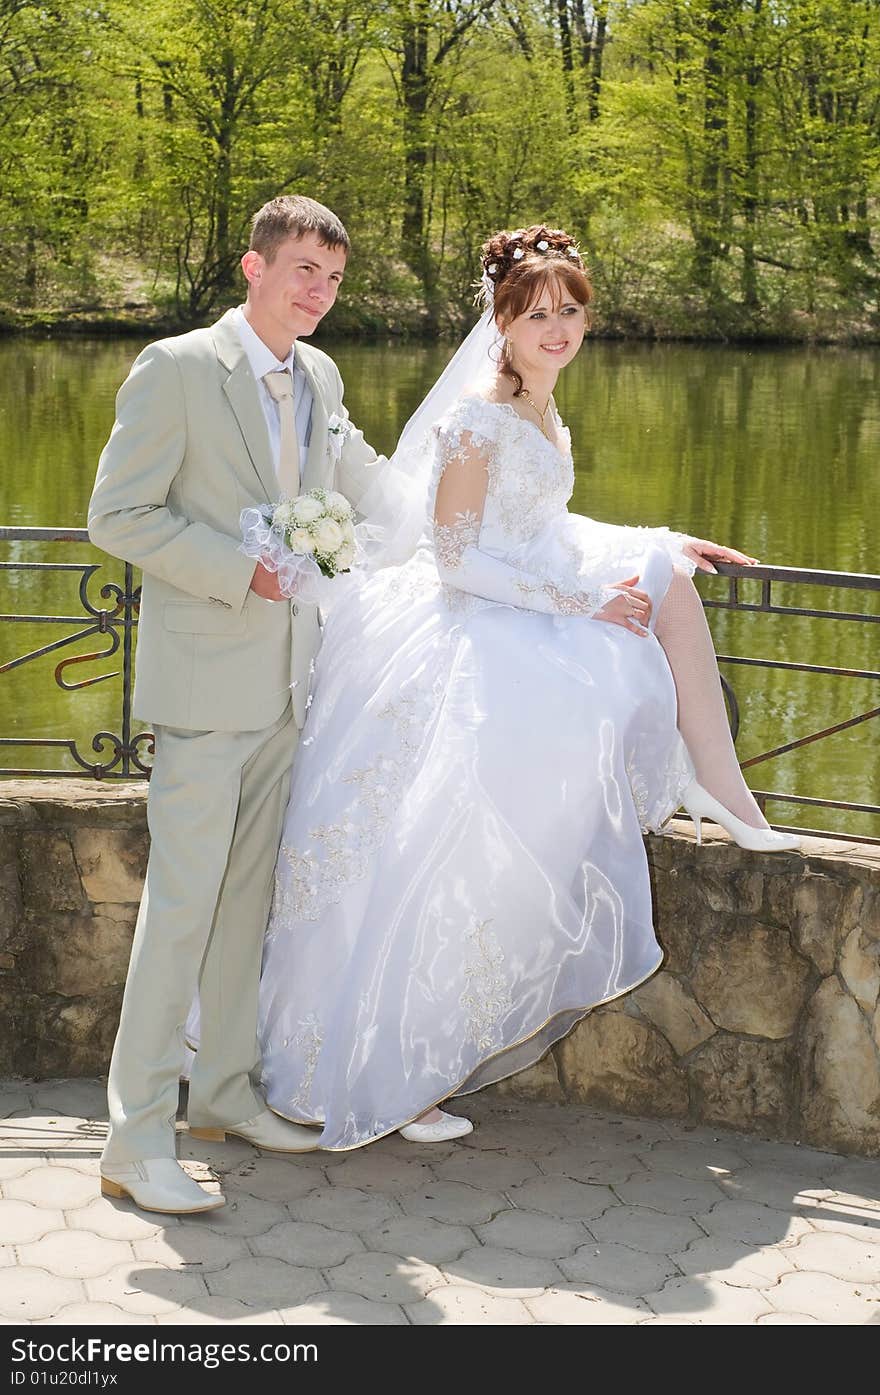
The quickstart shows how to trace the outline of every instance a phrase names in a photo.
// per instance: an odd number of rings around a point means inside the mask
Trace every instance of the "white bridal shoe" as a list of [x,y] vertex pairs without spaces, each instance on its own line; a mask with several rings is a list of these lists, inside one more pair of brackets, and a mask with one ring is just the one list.
[[441,1119],[432,1123],[422,1124],[415,1122],[402,1127],[398,1131],[402,1137],[408,1141],[421,1143],[445,1141],[465,1136],[473,1131],[473,1123],[464,1117],[448,1115],[441,1110]]
[[701,826],[703,817],[711,818],[726,830],[739,846],[748,850],[768,852],[795,850],[801,848],[801,839],[796,835],[773,830],[753,827],[736,817],[696,782],[692,781],[682,795],[682,805],[694,822],[697,844],[702,845]]
[[101,1191],[103,1195],[116,1199],[130,1198],[142,1210],[167,1214],[189,1214],[210,1211],[223,1206],[226,1200],[222,1194],[208,1192],[191,1179],[175,1159],[166,1157],[138,1161],[103,1170],[101,1174]]

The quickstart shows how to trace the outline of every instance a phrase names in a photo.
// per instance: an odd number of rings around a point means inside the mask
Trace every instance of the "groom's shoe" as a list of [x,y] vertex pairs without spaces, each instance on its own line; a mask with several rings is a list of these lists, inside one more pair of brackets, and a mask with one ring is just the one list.
[[196,1139],[221,1143],[229,1136],[241,1138],[264,1151],[286,1153],[304,1153],[316,1150],[319,1131],[286,1120],[268,1109],[253,1118],[238,1124],[224,1127],[208,1127],[190,1126],[190,1135]]
[[130,1198],[141,1210],[172,1214],[189,1214],[209,1211],[224,1206],[225,1200],[222,1194],[208,1192],[191,1179],[174,1158],[163,1157],[124,1164],[114,1168],[101,1168],[101,1193],[112,1198]]

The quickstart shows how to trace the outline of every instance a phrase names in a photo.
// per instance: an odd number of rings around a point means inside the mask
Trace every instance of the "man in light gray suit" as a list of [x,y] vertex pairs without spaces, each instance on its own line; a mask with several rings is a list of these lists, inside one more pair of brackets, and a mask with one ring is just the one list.
[[117,421],[100,461],[88,517],[94,544],[144,571],[133,710],[155,729],[156,747],[148,803],[151,850],[108,1085],[110,1130],[100,1167],[104,1194],[130,1197],[145,1210],[178,1213],[212,1209],[224,1202],[192,1181],[176,1161],[175,1122],[187,1012],[198,987],[202,1033],[189,1084],[189,1124],[193,1136],[218,1140],[231,1133],[269,1151],[300,1152],[314,1148],[316,1133],[270,1112],[258,1089],[257,1002],[261,956],[291,765],[305,713],[310,666],[320,641],[316,607],[282,598],[275,575],[240,552],[240,511],[320,486],[340,490],[357,507],[382,468],[347,417],[340,374],[330,358],[303,342],[334,303],[345,269],[350,240],[338,217],[311,199],[287,195],[258,211],[242,266],[248,285],[246,305],[227,312],[215,325],[151,344],[139,355],[117,398]]

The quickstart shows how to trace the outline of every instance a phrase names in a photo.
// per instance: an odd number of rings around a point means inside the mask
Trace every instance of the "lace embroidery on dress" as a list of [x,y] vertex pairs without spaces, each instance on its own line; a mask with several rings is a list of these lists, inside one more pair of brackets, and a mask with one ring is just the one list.
[[460,1002],[467,1010],[466,1039],[473,1042],[480,1051],[490,1050],[499,1040],[497,1030],[503,1017],[511,1008],[511,992],[504,973],[504,956],[496,936],[490,929],[491,920],[487,919],[476,924],[467,934],[466,938],[472,946],[465,967],[465,977],[468,987]]
[[[292,1044],[297,1047],[305,1059],[305,1069],[301,1080],[290,1103],[299,1106],[304,1112],[309,1113],[311,1109],[310,1100],[311,1087],[323,1043],[323,1035],[316,1015],[312,1012],[300,1025],[300,1029],[292,1040]],[[291,1038],[286,1038],[283,1043],[286,1048],[291,1045]]]
[[433,680],[381,707],[376,716],[389,723],[398,747],[397,751],[381,753],[369,764],[343,776],[340,783],[354,787],[354,797],[340,821],[311,829],[308,835],[313,845],[304,851],[282,842],[268,934],[294,920],[317,921],[327,906],[339,902],[347,886],[367,875],[372,857],[383,842],[429,728],[445,689],[445,673],[440,671]]
[[463,555],[469,546],[478,544],[480,532],[480,521],[476,513],[469,511],[456,514],[455,521],[451,524],[434,524],[435,549],[438,560],[445,567],[454,568],[460,565]]

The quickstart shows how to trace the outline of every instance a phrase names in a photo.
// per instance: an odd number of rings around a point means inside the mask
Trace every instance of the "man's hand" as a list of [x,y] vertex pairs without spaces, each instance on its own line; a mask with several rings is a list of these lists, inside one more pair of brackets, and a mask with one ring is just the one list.
[[277,574],[265,568],[262,562],[258,562],[251,580],[249,589],[262,598],[272,601],[281,601],[287,599],[281,592],[278,581]]
[[713,560],[750,566],[758,564],[758,560],[735,549],[722,546],[710,541],[692,538],[682,548],[682,553],[697,565],[698,569],[714,574],[716,570]]

